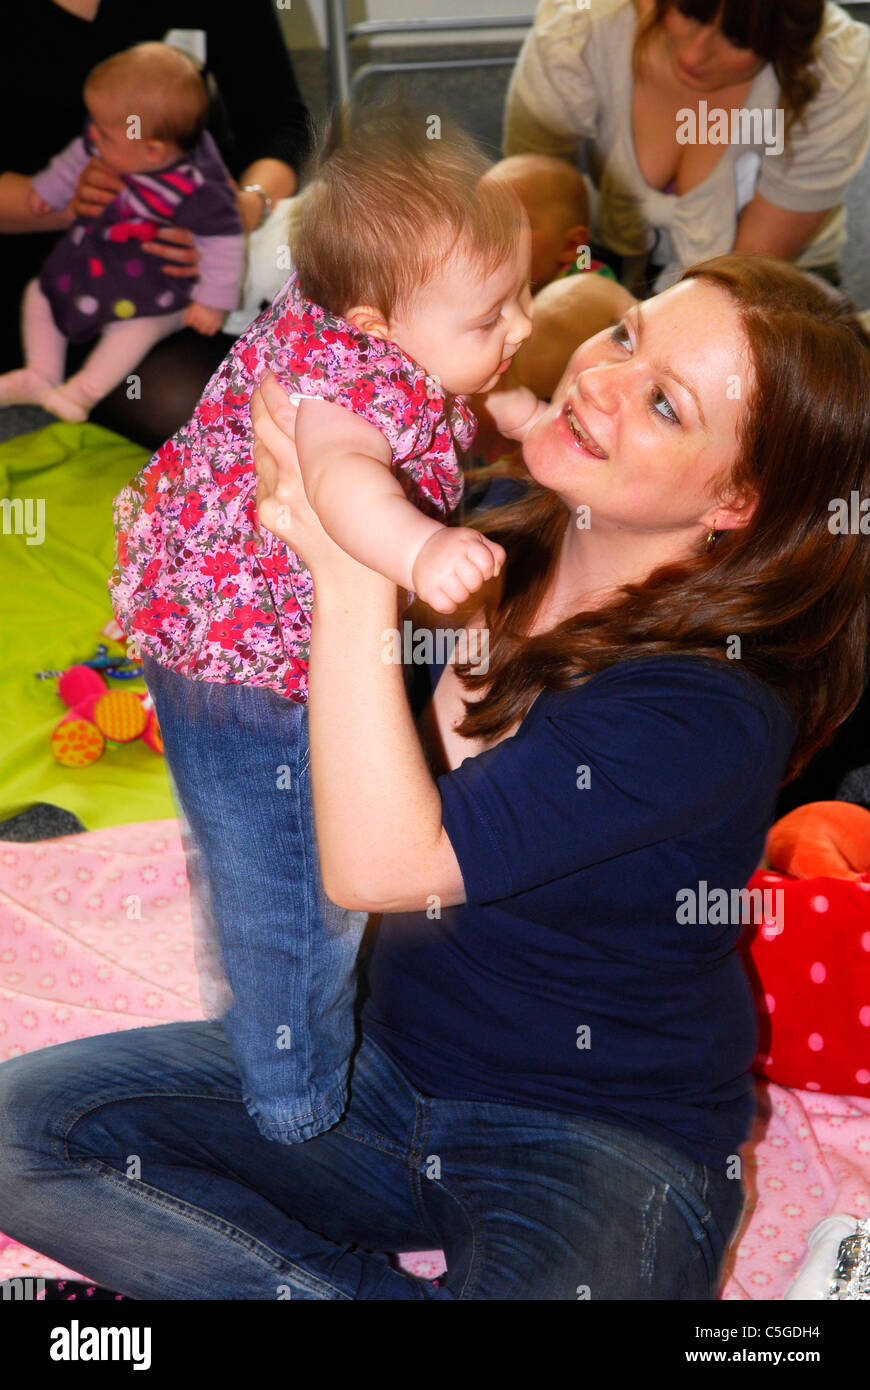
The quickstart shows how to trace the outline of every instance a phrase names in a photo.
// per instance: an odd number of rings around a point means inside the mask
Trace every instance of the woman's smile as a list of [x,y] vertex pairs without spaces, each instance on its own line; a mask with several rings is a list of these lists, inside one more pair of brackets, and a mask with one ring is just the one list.
[[609,456],[588,430],[581,418],[570,402],[566,402],[563,413],[573,439],[582,451],[592,457],[606,460]]

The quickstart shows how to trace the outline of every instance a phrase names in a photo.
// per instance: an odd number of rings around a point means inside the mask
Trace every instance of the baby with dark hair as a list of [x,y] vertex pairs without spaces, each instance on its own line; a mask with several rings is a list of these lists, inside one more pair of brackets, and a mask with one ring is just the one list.
[[[63,209],[71,201],[83,168],[95,154],[123,179],[124,188],[96,218],[78,218],[49,255],[38,278],[26,286],[21,310],[25,366],[0,377],[0,405],[34,403],[68,421],[80,421],[143,360],[154,344],[186,325],[207,336],[218,332],[226,313],[237,305],[246,243],[229,174],[205,125],[208,106],[206,86],[192,62],[178,50],[160,43],[143,43],[107,59],[90,72],[83,91],[89,115],[84,132],[31,180],[31,208],[34,214]],[[153,240],[162,225],[189,227],[200,253],[199,280],[165,276],[160,261],[142,252],[142,243]],[[83,343],[99,339],[77,373],[64,382],[67,342]]]

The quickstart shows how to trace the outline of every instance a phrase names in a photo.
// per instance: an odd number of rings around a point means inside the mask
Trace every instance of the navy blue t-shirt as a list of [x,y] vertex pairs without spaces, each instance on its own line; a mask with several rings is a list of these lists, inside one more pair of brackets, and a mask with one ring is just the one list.
[[516,734],[438,778],[443,822],[462,872],[468,902],[430,919],[426,913],[384,915],[372,955],[363,1027],[422,1092],[433,1097],[488,1100],[575,1113],[645,1132],[720,1170],[748,1136],[755,1107],[749,1067],[757,1046],[757,1019],[747,978],[735,948],[742,929],[739,910],[726,925],[703,920],[686,924],[695,892],[699,920],[714,888],[742,889],[758,863],[796,730],[794,719],[776,692],[732,663],[685,656],[625,660],[567,692],[541,691]]

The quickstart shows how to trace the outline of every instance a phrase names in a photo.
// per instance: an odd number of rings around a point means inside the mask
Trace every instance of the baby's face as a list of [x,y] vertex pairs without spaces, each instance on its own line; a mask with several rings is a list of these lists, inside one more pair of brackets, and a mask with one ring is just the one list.
[[99,92],[88,95],[87,105],[90,117],[89,131],[100,159],[118,174],[141,172],[154,167],[153,142],[143,138],[131,138],[137,128],[121,113],[123,105],[122,100],[107,98],[106,94]]
[[390,337],[451,394],[468,395],[487,391],[494,387],[531,329],[531,294],[529,286],[530,231],[524,226],[513,255],[489,274],[463,252],[452,255],[438,276],[418,291],[401,315],[390,321]]

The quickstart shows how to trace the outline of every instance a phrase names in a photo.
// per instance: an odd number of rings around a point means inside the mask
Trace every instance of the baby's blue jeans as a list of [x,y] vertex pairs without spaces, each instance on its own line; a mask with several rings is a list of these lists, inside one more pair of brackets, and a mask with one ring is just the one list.
[[322,886],[311,795],[306,707],[266,688],[192,680],[144,658],[145,679],[155,705],[179,805],[187,824],[188,869],[192,890],[218,937],[225,976],[234,998],[223,1020],[241,1080],[243,1102],[264,1137],[288,1144],[307,1140],[336,1124],[346,1107],[348,1066],[355,1039],[355,965],[367,914],[340,909],[327,898]]

